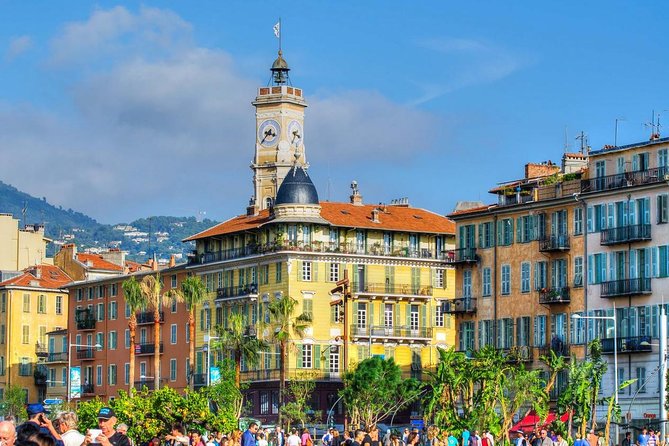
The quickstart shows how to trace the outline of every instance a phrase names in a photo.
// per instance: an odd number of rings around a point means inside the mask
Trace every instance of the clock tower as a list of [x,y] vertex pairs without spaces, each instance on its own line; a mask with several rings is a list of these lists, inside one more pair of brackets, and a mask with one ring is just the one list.
[[304,111],[307,106],[302,90],[291,85],[288,75],[289,69],[280,49],[278,55],[271,68],[272,77],[269,86],[259,88],[257,97],[253,103],[256,109],[256,132],[255,153],[251,168],[253,172],[254,194],[251,200],[248,212],[254,214],[273,205],[278,189],[292,166],[308,167],[306,160],[303,129]]

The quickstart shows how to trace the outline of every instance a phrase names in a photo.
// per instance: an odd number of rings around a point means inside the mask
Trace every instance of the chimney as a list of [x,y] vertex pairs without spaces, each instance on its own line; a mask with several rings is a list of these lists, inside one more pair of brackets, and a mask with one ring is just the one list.
[[169,263],[169,267],[174,267],[176,264],[176,260],[174,254],[170,255]]
[[76,257],[77,253],[77,248],[75,244],[65,244],[61,247],[61,251],[68,253],[66,258],[73,259]]
[[254,216],[258,215],[259,211],[259,209],[257,205],[256,207],[255,198],[251,197],[249,201],[249,204],[246,209],[246,215],[249,216]]
[[37,279],[41,279],[42,277],[42,270],[40,266],[36,266],[35,271],[35,276]]
[[525,166],[525,179],[537,178],[552,175],[560,172],[560,167],[554,164],[550,160],[542,163],[527,163]]
[[350,196],[350,203],[357,206],[363,206],[362,195],[359,193],[357,181],[353,180],[350,186],[352,190],[352,194]]
[[380,223],[379,216],[380,211],[378,208],[374,208],[373,210],[372,208],[372,222],[375,223]]
[[158,264],[156,256],[155,252],[152,260],[151,261],[152,270],[155,271],[159,270],[158,269]]

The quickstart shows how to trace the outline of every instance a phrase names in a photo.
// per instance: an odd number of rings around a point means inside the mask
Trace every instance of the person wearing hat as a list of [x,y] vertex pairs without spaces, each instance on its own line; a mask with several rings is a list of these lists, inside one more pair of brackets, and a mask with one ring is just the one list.
[[51,420],[45,415],[49,413],[49,411],[45,409],[44,405],[40,403],[36,403],[34,404],[28,404],[26,410],[29,418],[27,422],[17,428],[17,436],[21,437],[21,431],[28,431],[32,429],[31,423],[41,433],[53,438],[57,446],[65,446],[60,435],[56,430]]
[[81,446],[87,446],[90,444],[100,444],[103,446],[131,446],[127,436],[114,430],[117,419],[112,408],[104,407],[99,410],[97,417],[98,419],[98,426],[101,432],[95,439],[92,436],[91,430],[88,431]]
[[520,430],[519,430],[515,433],[517,433],[517,437],[516,446],[527,446],[528,444],[527,439],[526,441],[524,431]]

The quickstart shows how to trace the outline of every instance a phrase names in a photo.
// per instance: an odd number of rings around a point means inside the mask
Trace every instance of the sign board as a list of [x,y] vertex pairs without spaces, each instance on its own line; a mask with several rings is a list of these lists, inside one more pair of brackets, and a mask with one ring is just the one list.
[[43,402],[44,405],[59,405],[63,403],[62,399],[58,398],[53,398],[49,399],[45,399]]
[[210,384],[215,384],[219,382],[220,382],[221,378],[220,374],[220,370],[218,367],[212,366],[210,368]]
[[418,430],[422,430],[424,426],[424,420],[422,419],[411,419],[410,421],[411,425],[413,428],[417,428]]
[[655,419],[657,418],[657,414],[653,413],[644,413],[643,416],[644,419]]
[[81,397],[81,369],[80,365],[75,367],[70,367],[69,377],[70,379],[70,393],[69,398],[72,399]]

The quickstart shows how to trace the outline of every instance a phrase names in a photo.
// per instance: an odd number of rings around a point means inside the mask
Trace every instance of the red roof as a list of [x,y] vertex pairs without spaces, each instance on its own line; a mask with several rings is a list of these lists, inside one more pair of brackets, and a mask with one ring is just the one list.
[[73,280],[68,275],[57,267],[52,265],[43,264],[25,269],[23,274],[12,278],[0,283],[0,286],[34,287],[56,289],[62,288]]
[[113,263],[106,260],[101,256],[96,254],[78,253],[77,256],[77,260],[82,263],[94,269],[102,270],[123,271],[123,267],[119,265]]
[[[455,234],[455,222],[441,215],[422,209],[405,206],[371,205],[355,205],[348,203],[321,202],[321,217],[326,220],[334,226],[397,231],[432,233]],[[268,210],[264,210],[255,216],[239,215],[204,231],[184,239],[185,242],[215,236],[239,232],[257,228],[271,221]],[[378,209],[378,222],[372,221],[372,213],[374,209]]]
[[465,214],[474,213],[486,210],[492,207],[496,207],[498,205],[483,205],[485,206],[480,206],[472,208],[459,210],[457,211],[452,212],[449,216],[457,216]]
[[127,267],[129,272],[132,273],[143,270],[148,269],[150,269],[150,267],[146,265],[136,262],[130,260],[126,260],[125,263],[126,267]]

